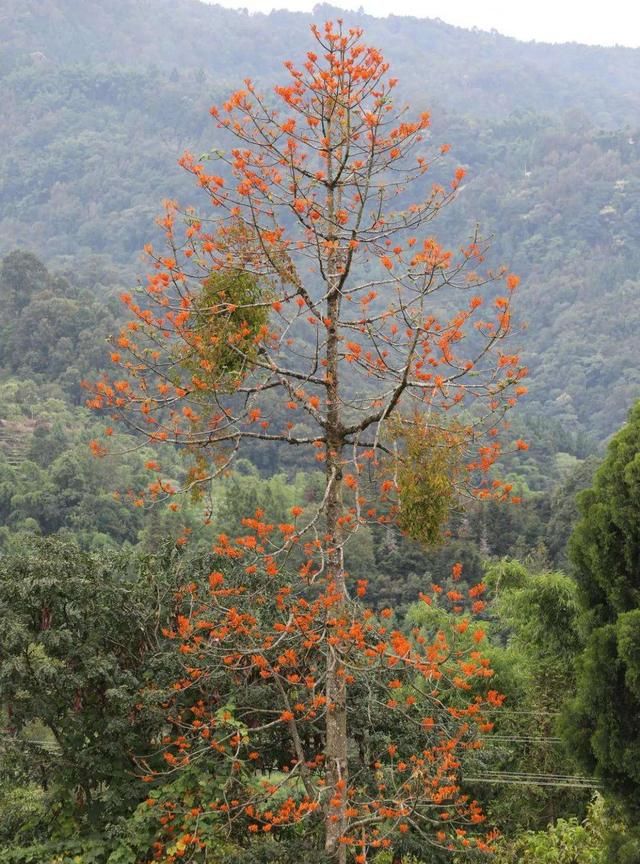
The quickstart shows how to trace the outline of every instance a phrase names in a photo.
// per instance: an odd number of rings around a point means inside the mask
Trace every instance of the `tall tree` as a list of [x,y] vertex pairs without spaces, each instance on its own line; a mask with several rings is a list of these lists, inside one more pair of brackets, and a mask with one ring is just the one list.
[[579,662],[577,695],[568,718],[567,737],[584,764],[601,780],[607,790],[623,800],[635,821],[640,811],[640,738],[637,721],[640,710],[640,406],[638,402],[630,413],[628,422],[611,441],[606,458],[596,474],[592,487],[578,496],[581,518],[570,540],[570,554],[585,605],[586,648]]
[[525,829],[542,830],[557,818],[582,815],[593,786],[588,779],[566,780],[566,786],[542,786],[537,783],[543,775],[564,775],[568,778],[577,773],[571,754],[563,754],[556,728],[559,710],[575,691],[575,660],[582,647],[579,629],[580,611],[575,581],[561,573],[545,572],[533,573],[517,562],[503,561],[488,568],[486,579],[489,590],[496,594],[491,609],[502,645],[494,646],[490,654],[500,690],[506,695],[507,708],[497,717],[497,759],[500,769],[516,775],[525,783],[528,774],[531,785],[498,785],[491,809],[504,834],[511,837]]
[[[167,251],[148,249],[156,268],[139,294],[122,296],[134,316],[115,342],[112,357],[120,376],[98,382],[91,401],[154,443],[173,442],[195,456],[186,486],[206,492],[242,446],[270,442],[312,449],[325,468],[324,492],[317,506],[294,508],[292,524],[270,525],[264,513],[246,514],[242,536],[219,538],[217,553],[246,562],[246,575],[282,579],[291,561],[300,555],[299,576],[281,595],[283,636],[259,634],[259,617],[244,609],[232,628],[219,592],[243,593],[239,586],[219,588],[223,575],[212,574],[213,618],[197,603],[223,661],[240,676],[248,664],[274,678],[281,708],[271,721],[287,728],[298,769],[289,789],[305,789],[305,808],[289,809],[291,819],[322,809],[326,854],[344,863],[349,845],[361,848],[356,860],[364,860],[377,832],[421,830],[432,820],[423,814],[448,787],[460,815],[476,818],[459,796],[444,741],[461,742],[442,726],[435,772],[414,768],[411,782],[394,784],[396,804],[382,790],[376,799],[349,776],[348,685],[356,655],[380,659],[406,676],[420,675],[433,686],[445,656],[438,647],[387,636],[385,624],[357,627],[361,613],[353,602],[343,558],[350,538],[363,524],[397,520],[402,529],[426,542],[435,539],[465,477],[475,477],[475,494],[510,498],[511,487],[486,477],[500,452],[498,423],[524,390],[519,356],[503,346],[511,327],[512,295],[519,280],[505,269],[479,274],[486,246],[477,236],[454,254],[424,229],[453,198],[465,174],[460,167],[444,182],[447,146],[428,156],[418,153],[430,121],[426,113],[414,120],[392,102],[395,82],[380,51],[362,43],[362,31],[331,24],[312,29],[316,45],[299,68],[288,62],[289,82],[264,98],[249,81],[211,114],[231,139],[231,148],[198,160],[188,153],[180,160],[204,191],[210,214],[168,202],[163,220]],[[290,689],[309,679],[302,717],[323,687],[321,745],[314,759],[304,752]],[[155,476],[140,504],[176,493],[155,459],[148,464]],[[274,646],[295,638],[290,662],[272,656]],[[311,674],[302,659],[312,648],[317,653]],[[478,292],[491,283],[489,312]],[[194,623],[186,621],[181,636],[192,636]],[[215,159],[222,165],[217,175],[208,166]],[[427,172],[435,177],[423,197]],[[472,662],[469,675],[485,668]],[[237,648],[238,628],[245,641]]]

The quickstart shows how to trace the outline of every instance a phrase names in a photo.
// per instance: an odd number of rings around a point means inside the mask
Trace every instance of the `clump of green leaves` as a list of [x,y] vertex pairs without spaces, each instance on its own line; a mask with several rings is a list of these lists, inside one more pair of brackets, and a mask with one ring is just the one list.
[[396,455],[393,466],[395,483],[398,491],[398,507],[397,522],[402,531],[410,537],[428,546],[437,544],[442,538],[442,531],[456,502],[458,485],[464,470],[463,458],[465,439],[465,432],[462,426],[438,427],[430,425],[426,417],[417,414],[408,421],[404,418],[392,419],[388,425],[388,433],[393,442]]
[[205,392],[213,390],[233,391],[250,370],[258,354],[260,344],[266,333],[270,307],[265,290],[254,274],[244,271],[213,271],[203,283],[201,292],[192,302],[187,343],[179,361],[181,366],[192,374],[192,382],[196,389]]

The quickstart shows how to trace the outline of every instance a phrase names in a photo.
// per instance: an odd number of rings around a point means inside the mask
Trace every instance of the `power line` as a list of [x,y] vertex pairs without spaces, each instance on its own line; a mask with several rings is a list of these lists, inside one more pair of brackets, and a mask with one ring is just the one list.
[[558,737],[528,736],[487,735],[485,736],[479,736],[481,740],[488,742],[494,741],[503,742],[543,743],[561,743],[562,739]]
[[588,777],[572,774],[544,774],[521,771],[485,771],[481,777],[464,777],[466,783],[503,783],[521,786],[552,786],[575,789],[598,789],[600,784]]
[[597,789],[601,788],[599,784],[591,781],[570,782],[566,781],[550,781],[542,779],[537,780],[529,779],[513,779],[492,777],[466,777],[464,782],[473,783],[503,785],[535,786],[551,788],[592,789]]

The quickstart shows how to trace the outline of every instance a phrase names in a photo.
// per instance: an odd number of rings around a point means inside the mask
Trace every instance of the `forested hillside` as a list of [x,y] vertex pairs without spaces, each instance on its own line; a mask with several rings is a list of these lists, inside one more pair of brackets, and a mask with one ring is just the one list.
[[[640,860],[638,776],[633,721],[638,705],[638,490],[640,366],[640,50],[529,43],[428,19],[369,16],[320,5],[312,12],[251,15],[191,0],[5,0],[0,13],[0,563],[0,819],[0,864],[294,864],[459,864],[468,861],[634,864]],[[280,99],[290,109],[299,93],[281,87],[289,57],[315,75],[311,26],[342,18],[385,55],[395,82],[342,108],[340,132],[364,158],[341,167],[356,193],[338,210],[331,181],[296,162],[296,150],[310,141],[270,113]],[[311,159],[333,159],[330,103],[336,80],[382,80],[377,49],[342,66],[334,59],[338,39],[327,41],[333,74],[313,79],[305,94],[330,94],[307,128],[320,139]],[[225,166],[230,131],[269,154],[268,184],[255,181],[265,166],[237,150]],[[247,109],[253,132],[220,125],[254,90],[269,93],[260,109]],[[371,137],[377,111],[395,101],[398,126],[379,146]],[[368,195],[384,216],[365,229],[354,213]],[[175,200],[187,208],[184,246],[175,243]],[[277,231],[259,221],[275,200],[286,212]],[[413,170],[407,158],[418,144],[437,156]],[[353,296],[331,281],[342,274],[359,284]],[[227,199],[233,178],[252,194]],[[388,190],[403,171],[409,179],[397,196]],[[357,178],[370,159],[374,186]],[[277,245],[302,225],[296,245]],[[433,187],[428,207],[410,209]],[[294,177],[285,195],[278,171]],[[416,225],[427,239],[403,238]],[[419,396],[403,403],[410,383]]]
[[[351,15],[388,54],[401,82],[401,95],[418,109],[432,112],[432,140],[452,144],[453,159],[467,167],[467,179],[456,204],[444,214],[437,229],[445,243],[464,243],[478,225],[483,236],[494,237],[493,264],[508,263],[525,281],[520,318],[527,329],[519,340],[533,373],[528,408],[602,440],[620,424],[640,385],[636,361],[638,323],[627,302],[638,292],[640,257],[635,240],[640,232],[640,103],[634,82],[640,74],[639,51],[521,43],[495,34],[465,31],[436,21],[393,18],[381,20]],[[189,0],[177,2],[68,3],[10,3],[0,51],[4,105],[0,128],[0,253],[26,247],[48,262],[80,271],[94,255],[124,267],[130,282],[145,272],[139,250],[154,235],[154,219],[164,196],[189,200],[188,183],[175,162],[186,148],[198,153],[215,148],[219,133],[206,111],[246,75],[266,84],[276,79],[291,42],[303,44],[310,16],[285,12],[252,16]],[[327,18],[330,7],[317,7],[314,20]]]

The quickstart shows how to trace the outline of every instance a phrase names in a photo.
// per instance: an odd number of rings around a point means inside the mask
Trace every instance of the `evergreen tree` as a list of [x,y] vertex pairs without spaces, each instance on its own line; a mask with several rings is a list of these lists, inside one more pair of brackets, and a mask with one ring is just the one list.
[[566,739],[585,767],[601,780],[605,789],[622,801],[631,816],[640,815],[640,699],[640,406],[639,402],[632,411],[628,422],[613,439],[604,462],[596,474],[593,486],[578,497],[581,517],[570,540],[570,553],[585,608],[586,646],[578,665],[577,695],[566,718]]

